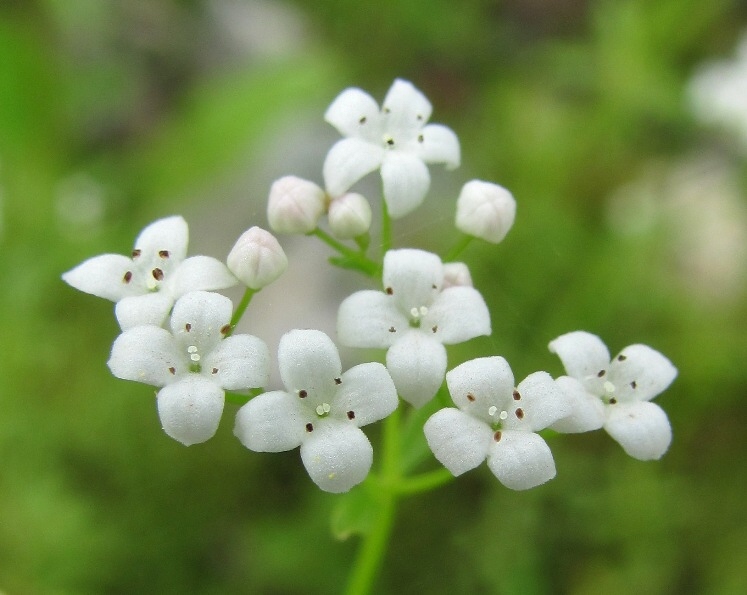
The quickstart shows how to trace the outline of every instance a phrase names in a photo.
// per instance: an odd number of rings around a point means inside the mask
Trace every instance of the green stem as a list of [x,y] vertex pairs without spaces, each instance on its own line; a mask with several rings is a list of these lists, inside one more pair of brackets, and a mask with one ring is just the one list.
[[443,262],[453,262],[464,250],[471,242],[475,238],[469,235],[463,234],[459,239],[456,244],[452,247],[444,258]]
[[250,302],[253,297],[259,290],[257,290],[247,287],[245,292],[230,321],[230,328],[226,335],[227,336],[231,335],[236,326],[241,319]]
[[308,234],[316,236],[339,253],[349,259],[356,262],[359,266],[358,268],[366,273],[367,275],[372,277],[378,274],[379,270],[379,264],[365,256],[364,252],[354,250],[338,241],[323,230],[318,227]]
[[408,478],[401,480],[396,489],[399,495],[411,495],[432,490],[451,481],[455,478],[447,469],[442,468],[433,471],[424,473]]
[[381,239],[381,258],[382,262],[387,251],[391,249],[392,243],[392,231],[391,218],[388,212],[388,208],[385,199],[381,201],[382,208]]

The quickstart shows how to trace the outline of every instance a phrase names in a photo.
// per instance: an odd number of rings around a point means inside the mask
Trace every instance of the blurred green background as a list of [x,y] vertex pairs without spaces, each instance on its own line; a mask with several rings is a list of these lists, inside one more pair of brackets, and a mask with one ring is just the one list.
[[[10,594],[161,593],[332,594],[342,589],[358,539],[337,540],[328,520],[337,498],[314,489],[296,452],[262,456],[245,450],[231,434],[234,406],[228,406],[216,439],[188,449],[165,437],[158,424],[151,387],[114,379],[104,365],[117,330],[111,303],[73,291],[59,275],[93,254],[128,252],[139,229],[160,216],[183,213],[194,237],[191,250],[223,258],[240,232],[251,225],[266,226],[264,202],[272,179],[292,172],[321,182],[321,163],[336,134],[321,121],[325,108],[345,86],[361,86],[380,100],[395,77],[409,78],[434,104],[433,120],[453,127],[463,144],[463,167],[450,174],[437,173],[426,205],[395,225],[395,245],[447,249],[454,203],[460,184],[476,176],[511,188],[518,201],[517,224],[501,246],[473,245],[463,255],[491,309],[494,334],[450,350],[450,366],[474,356],[504,354],[519,379],[537,369],[563,373],[546,343],[561,333],[582,328],[600,335],[614,352],[631,343],[644,342],[668,355],[681,372],[673,387],[656,401],[669,413],[675,437],[661,462],[635,462],[603,433],[552,439],[559,477],[525,494],[504,489],[484,466],[435,492],[403,502],[376,593],[546,594],[747,593],[747,407],[746,201],[747,153],[738,124],[706,125],[694,115],[692,82],[709,62],[731,60],[747,22],[747,8],[738,0],[486,0],[458,3],[447,0],[298,0],[294,2],[223,0],[4,0],[0,5],[0,533],[0,591]],[[328,252],[308,237],[297,243],[320,265]],[[256,304],[247,316],[247,327],[265,315]],[[295,309],[272,293],[267,306]],[[333,309],[339,294],[320,287]],[[275,312],[279,335],[291,325]],[[355,273],[340,273],[351,288]]]

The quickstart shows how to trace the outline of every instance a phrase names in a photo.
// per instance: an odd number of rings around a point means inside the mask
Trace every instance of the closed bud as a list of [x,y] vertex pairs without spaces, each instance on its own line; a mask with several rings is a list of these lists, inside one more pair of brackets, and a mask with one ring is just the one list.
[[368,201],[361,195],[356,193],[347,193],[331,201],[328,213],[328,220],[330,229],[334,236],[340,239],[352,239],[368,232],[371,224],[372,214]]
[[463,286],[472,287],[473,285],[470,273],[467,265],[461,262],[452,262],[450,263],[444,263],[443,268],[444,273],[443,288],[444,289],[455,286]]
[[293,234],[305,234],[314,230],[319,219],[325,210],[326,194],[321,188],[312,182],[293,176],[286,176],[275,181],[270,190],[267,215],[270,226],[276,233]]
[[509,191],[497,184],[476,180],[472,180],[464,185],[457,201],[456,220],[456,227],[462,232],[485,240],[492,243],[499,243],[506,235],[512,226],[515,218],[516,204],[515,199]]
[[262,288],[274,281],[287,269],[288,261],[282,248],[274,236],[268,232],[255,226],[243,233],[237,241],[227,258],[227,266],[234,275],[249,288],[257,290]]

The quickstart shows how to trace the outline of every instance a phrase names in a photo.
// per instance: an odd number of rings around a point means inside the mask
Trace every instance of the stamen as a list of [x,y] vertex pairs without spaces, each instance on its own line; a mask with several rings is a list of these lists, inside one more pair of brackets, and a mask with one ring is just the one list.
[[192,327],[191,323],[186,323],[185,326],[185,330],[188,332],[190,332]]
[[630,385],[632,389],[636,389],[637,387],[637,383],[636,381],[632,381],[630,384]]
[[169,258],[169,251],[167,250],[162,250],[158,252],[159,256],[160,257],[163,259]]
[[597,373],[597,377],[601,378],[602,377],[606,374],[606,370],[602,369],[604,370],[601,370]]
[[609,404],[613,405],[617,403],[617,399],[613,397],[609,400]]
[[393,138],[389,135],[385,135],[384,137],[384,141],[386,145],[390,146],[390,147],[394,145],[395,142]]
[[217,374],[219,370],[217,369],[219,368],[212,368],[212,374]]
[[396,332],[396,330],[394,326],[392,326],[388,329],[390,333],[392,333]]
[[468,393],[466,396],[468,400],[468,401],[473,402],[476,400],[474,395],[472,393]]
[[499,442],[501,439],[502,435],[501,431],[496,431],[493,436],[494,440],[494,441]]
[[432,328],[432,332],[435,333],[438,331],[438,326],[436,325],[435,324]]
[[418,142],[423,143],[424,141],[424,137],[421,133],[417,138]]
[[336,385],[340,385],[342,382],[341,377],[340,379],[339,377],[334,379]]
[[141,254],[141,250],[139,249],[134,249],[132,252],[132,257],[133,259],[139,257]]
[[524,418],[524,413],[522,408],[517,408],[515,412],[516,417],[521,420],[522,419]]
[[176,371],[175,367],[169,367],[168,369],[171,374],[174,375],[175,375]]
[[392,287],[388,287],[385,289],[385,293],[388,295],[393,295],[393,289]]
[[366,116],[362,116],[359,120],[359,124],[365,124],[367,120]]
[[221,326],[220,332],[221,334],[226,335],[231,329],[231,325],[229,324],[227,324],[222,327]]
[[518,390],[514,390],[513,393],[513,399],[517,401],[521,399],[521,396]]
[[302,389],[302,390],[299,391],[298,394],[300,398],[306,398],[307,396],[307,391]]
[[618,354],[617,360],[621,362],[626,360],[627,358],[624,354],[620,354],[619,356]]
[[355,418],[355,414],[354,411],[350,410],[352,411],[348,411],[347,414],[348,419],[352,420]]
[[313,427],[312,423],[307,423],[305,427],[306,431],[310,433],[311,432],[312,432],[314,428]]
[[159,268],[154,268],[152,271],[152,275],[155,280],[159,281],[163,280],[164,276],[164,275],[163,271]]
[[124,275],[123,277],[123,281],[124,283],[128,283],[131,281],[133,274],[131,271],[127,271]]

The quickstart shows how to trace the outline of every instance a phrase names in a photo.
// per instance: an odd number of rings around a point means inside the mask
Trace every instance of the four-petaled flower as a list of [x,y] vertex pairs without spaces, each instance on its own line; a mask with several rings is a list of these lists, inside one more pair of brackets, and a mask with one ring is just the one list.
[[401,397],[415,406],[421,406],[433,397],[442,383],[447,365],[447,357],[444,344],[456,344],[481,335],[489,335],[491,331],[488,309],[480,293],[471,286],[452,286],[444,288],[444,266],[437,255],[417,249],[388,250],[384,259],[383,274],[384,292],[369,290],[356,292],[343,301],[338,311],[338,335],[341,343],[353,347],[387,348],[386,364]]
[[562,432],[585,432],[603,427],[623,448],[630,456],[642,460],[659,459],[667,450],[671,441],[671,427],[665,412],[657,405],[649,401],[668,387],[677,375],[677,370],[665,356],[648,346],[639,344],[628,346],[610,361],[610,352],[598,336],[583,331],[575,331],[563,335],[550,342],[549,349],[560,357],[568,375],[558,378],[556,382],[571,400],[573,409],[570,416],[553,425],[553,429]]
[[333,196],[340,196],[365,175],[381,167],[383,194],[391,217],[398,218],[407,214],[421,204],[430,186],[430,176],[426,163],[444,163],[450,170],[459,166],[460,150],[458,139],[452,130],[440,124],[426,124],[433,110],[426,97],[409,82],[397,78],[388,91],[381,110],[370,95],[358,88],[347,88],[336,98],[325,113],[325,120],[334,126],[345,138],[338,141],[330,150],[324,162],[323,173],[327,192]]
[[236,284],[237,280],[223,263],[214,258],[206,256],[195,256],[186,258],[188,239],[188,225],[182,217],[176,216],[158,220],[144,228],[137,238],[131,256],[105,254],[91,258],[62,275],[63,280],[76,289],[116,302],[116,316],[122,330],[145,324],[162,326],[176,299],[190,291],[199,290],[211,291],[230,287]]
[[456,367],[446,375],[447,385],[453,401],[459,407],[441,409],[429,418],[424,427],[426,439],[436,458],[453,474],[457,476],[478,466],[486,459],[489,468],[502,484],[514,490],[523,490],[537,486],[553,478],[556,472],[553,457],[547,444],[536,432],[547,427],[570,412],[570,405],[547,372],[534,372],[514,388],[514,376],[506,360],[498,356],[472,359]]
[[144,325],[125,330],[114,342],[108,364],[113,374],[120,378],[163,387],[157,394],[157,407],[163,428],[168,435],[187,446],[208,440],[217,431],[224,404],[224,390],[239,390],[261,387],[268,382],[269,352],[264,342],[253,336],[244,334],[229,336],[232,302],[220,294],[198,291],[189,293],[176,301],[171,318],[171,331],[152,325]]
[[346,492],[365,479],[371,467],[373,452],[370,442],[360,427],[384,418],[397,409],[398,401],[395,387],[385,367],[377,362],[360,364],[343,373],[337,348],[326,334],[313,330],[292,330],[281,338],[278,353],[278,364],[285,391],[275,391],[258,395],[240,409],[236,419],[235,434],[248,449],[261,452],[280,452],[300,447],[301,459],[311,478],[322,490],[335,493]]

